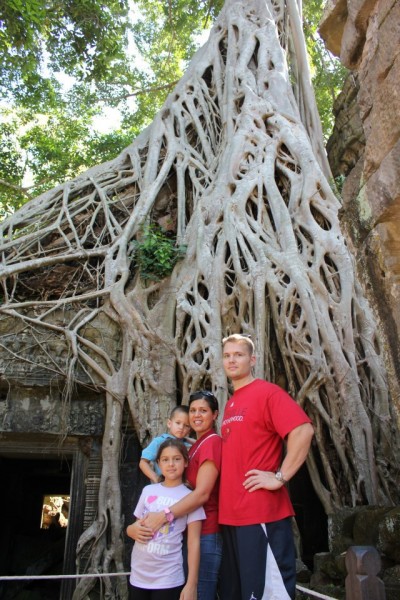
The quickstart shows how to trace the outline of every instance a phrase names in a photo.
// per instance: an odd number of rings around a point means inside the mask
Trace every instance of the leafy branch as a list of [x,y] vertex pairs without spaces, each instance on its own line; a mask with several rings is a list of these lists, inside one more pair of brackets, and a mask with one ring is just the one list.
[[166,277],[171,273],[177,262],[185,256],[187,247],[183,245],[176,246],[174,240],[163,230],[157,224],[150,224],[143,228],[141,232],[140,239],[132,242],[131,248],[134,252],[131,256],[140,273],[140,276],[145,280],[149,279],[158,281]]

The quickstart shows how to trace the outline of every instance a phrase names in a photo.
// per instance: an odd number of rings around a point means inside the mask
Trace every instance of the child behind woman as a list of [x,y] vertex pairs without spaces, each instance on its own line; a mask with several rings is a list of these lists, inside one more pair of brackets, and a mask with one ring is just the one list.
[[168,432],[154,438],[147,447],[143,450],[139,464],[141,471],[154,483],[159,482],[160,472],[156,460],[158,450],[160,446],[166,439],[173,438],[182,440],[187,448],[190,448],[194,441],[186,436],[190,434],[190,429],[188,411],[188,406],[184,405],[180,405],[173,408],[167,423]]
[[[196,600],[199,561],[200,557],[200,536],[202,520],[206,518],[203,508],[196,509],[187,516],[174,519],[169,507],[191,492],[183,482],[184,470],[188,463],[188,452],[182,441],[171,437],[160,445],[156,460],[163,478],[162,482],[149,485],[144,488],[134,513],[138,520],[151,511],[164,511],[168,521],[147,544],[136,542],[132,551],[130,581],[133,593],[132,600]],[[185,585],[182,554],[182,540],[186,526],[188,545],[188,577]],[[126,529],[129,537],[131,525]]]

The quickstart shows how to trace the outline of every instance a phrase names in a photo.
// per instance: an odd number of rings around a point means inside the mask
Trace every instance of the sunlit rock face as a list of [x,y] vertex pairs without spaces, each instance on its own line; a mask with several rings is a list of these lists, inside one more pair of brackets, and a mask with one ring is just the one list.
[[320,27],[320,32],[330,50],[340,58],[343,64],[351,70],[347,83],[335,106],[336,128],[327,147],[334,177],[346,176],[343,191],[343,220],[354,244],[360,270],[368,280],[371,297],[381,321],[382,332],[387,341],[387,352],[392,365],[393,401],[400,407],[398,390],[395,382],[399,380],[400,368],[399,353],[400,309],[400,193],[399,189],[400,171],[400,3],[395,0],[336,0],[328,3]]

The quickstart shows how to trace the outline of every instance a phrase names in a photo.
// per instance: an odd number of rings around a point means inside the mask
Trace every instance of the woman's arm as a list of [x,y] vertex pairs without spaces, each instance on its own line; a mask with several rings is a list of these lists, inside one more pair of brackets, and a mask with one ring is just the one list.
[[[175,504],[169,507],[175,518],[184,516],[203,505],[209,498],[219,474],[219,472],[214,462],[210,460],[203,462],[198,471],[195,489],[189,494]],[[143,524],[147,526],[154,533],[160,529],[167,521],[166,516],[164,512],[151,512],[146,514],[143,520]]]
[[180,597],[180,600],[197,600],[197,593],[198,575],[200,560],[200,538],[202,521],[194,521],[189,523],[187,529],[188,564],[188,575],[186,583],[182,590]]

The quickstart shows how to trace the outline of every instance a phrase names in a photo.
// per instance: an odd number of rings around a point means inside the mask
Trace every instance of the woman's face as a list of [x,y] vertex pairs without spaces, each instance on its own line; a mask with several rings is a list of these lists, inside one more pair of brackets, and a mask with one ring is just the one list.
[[197,438],[199,438],[213,428],[215,421],[218,415],[218,411],[214,412],[211,409],[208,403],[205,399],[199,399],[192,401],[189,407],[189,419],[191,427],[195,431]]

